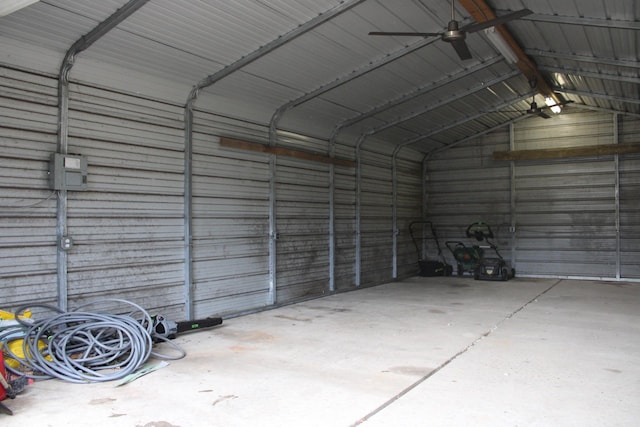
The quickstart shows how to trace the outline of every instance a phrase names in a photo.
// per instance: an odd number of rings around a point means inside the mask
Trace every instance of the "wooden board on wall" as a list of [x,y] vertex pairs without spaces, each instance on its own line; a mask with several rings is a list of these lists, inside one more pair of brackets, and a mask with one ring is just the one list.
[[640,153],[640,143],[626,143],[624,144],[618,144],[596,145],[581,147],[573,147],[546,149],[518,150],[510,151],[495,151],[493,154],[493,160],[527,160],[550,159],[556,159],[582,157],[596,157],[601,156]]
[[273,146],[225,137],[220,137],[220,147],[233,148],[261,152],[269,154],[274,154],[306,160],[335,165],[349,167],[354,167],[357,165],[354,161],[327,156],[311,153],[305,151],[290,149],[282,147]]

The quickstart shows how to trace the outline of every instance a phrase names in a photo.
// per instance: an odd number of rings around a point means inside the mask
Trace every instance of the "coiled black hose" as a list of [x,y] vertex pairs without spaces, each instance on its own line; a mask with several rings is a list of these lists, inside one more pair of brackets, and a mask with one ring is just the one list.
[[47,305],[37,305],[57,313],[40,320],[20,319],[19,315],[32,306],[18,309],[16,319],[22,324],[24,332],[18,336],[5,333],[0,338],[9,341],[23,338],[23,358],[10,354],[9,345],[4,345],[3,349],[12,358],[19,361],[22,365],[19,370],[9,369],[23,376],[25,372],[30,372],[27,376],[37,379],[48,378],[56,378],[71,382],[81,383],[110,381],[123,378],[140,368],[151,356],[167,359],[177,359],[185,356],[184,350],[172,343],[180,352],[179,357],[168,357],[152,352],[153,340],[153,323],[150,315],[139,306],[126,300],[110,299],[105,302],[114,302],[132,306],[135,310],[127,315],[98,313],[85,311],[89,305],[104,304],[105,300],[90,303],[68,312],[62,311],[55,307]]

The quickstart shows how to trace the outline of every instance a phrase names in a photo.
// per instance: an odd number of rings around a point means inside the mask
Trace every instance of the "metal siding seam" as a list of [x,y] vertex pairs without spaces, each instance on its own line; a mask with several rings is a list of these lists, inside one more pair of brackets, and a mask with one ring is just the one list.
[[276,155],[270,153],[269,158],[269,280],[268,303],[272,305],[276,303],[277,275],[276,267],[277,255],[277,240],[278,236],[277,232],[276,203]]
[[[620,173],[619,156],[617,153],[614,157],[615,188],[614,192],[615,202],[615,221],[616,243],[616,279],[621,279],[621,247],[620,224]],[[619,136],[620,114],[613,114],[613,143],[618,145],[620,141]]]
[[[335,168],[333,164],[329,164],[329,169],[329,292],[335,292],[335,181]],[[333,157],[335,151],[331,145],[329,151],[329,156]]]
[[366,134],[362,134],[358,140],[356,146],[356,150],[355,154],[356,158],[356,201],[355,224],[355,282],[355,286],[358,287],[361,285],[361,185],[361,145],[364,143],[367,136]]
[[394,151],[392,159],[392,278],[397,280],[398,274],[398,251],[397,247],[398,243],[397,214],[397,171],[396,156],[398,149],[397,147]]
[[[511,261],[510,265],[514,270],[516,267],[516,250],[517,244],[516,230],[517,223],[516,212],[516,198],[517,194],[516,181],[516,165],[514,161],[510,161],[510,223],[511,243]],[[509,124],[509,142],[510,150],[515,150],[515,131],[513,122]]]
[[[144,5],[148,0],[132,0],[124,6],[115,12],[86,35],[77,40],[66,53],[60,68],[58,84],[59,108],[58,139],[58,152],[65,155],[68,150],[68,130],[69,122],[68,118],[69,96],[69,74],[74,64],[76,55],[90,47],[96,41]],[[57,266],[58,270],[57,277],[58,307],[63,310],[67,309],[68,290],[67,275],[67,265],[68,259],[67,252],[61,249],[59,244],[67,231],[67,190],[59,190],[57,200],[56,240],[57,252]]]
[[402,148],[412,144],[415,142],[407,142],[397,146],[394,150],[392,156],[392,217],[393,243],[393,278],[397,280],[398,274],[397,275],[398,251],[398,235],[399,231],[397,227],[397,200],[398,196],[397,181],[397,157]]

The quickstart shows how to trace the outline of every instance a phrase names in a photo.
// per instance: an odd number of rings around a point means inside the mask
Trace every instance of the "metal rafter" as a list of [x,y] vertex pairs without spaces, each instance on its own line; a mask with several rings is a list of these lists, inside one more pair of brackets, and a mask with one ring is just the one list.
[[[470,116],[465,116],[463,119],[447,124],[435,129],[428,133],[415,138],[409,139],[403,142],[403,144],[411,144],[420,142],[431,137],[432,136],[458,126],[465,123],[476,120],[486,115],[486,112],[479,112]],[[497,110],[508,107],[513,104],[527,99],[532,96],[535,92],[528,93],[507,101],[495,107]],[[497,127],[504,126],[510,122],[502,123]],[[448,148],[452,144],[448,144],[441,148]],[[480,134],[479,133],[471,136],[468,138],[472,138]],[[530,116],[525,114],[524,117],[528,117]]]
[[587,71],[565,67],[543,66],[539,66],[540,70],[550,73],[567,74],[590,78],[606,80],[636,84],[640,84],[640,77],[630,76],[622,76],[624,75],[606,73],[594,71]]
[[565,60],[595,64],[602,65],[608,65],[617,67],[640,68],[640,62],[620,59],[599,57],[551,51],[545,51],[537,49],[526,49],[525,52],[529,55],[536,57],[541,57],[550,58],[558,60]]
[[273,145],[277,142],[277,132],[278,124],[285,112],[291,109],[315,98],[329,91],[369,73],[385,65],[416,51],[421,48],[437,41],[437,39],[433,39],[423,38],[391,54],[387,55],[376,61],[371,62],[365,66],[349,73],[315,89],[303,95],[298,98],[280,106],[273,114],[270,123],[270,130],[269,132],[270,144]]
[[554,15],[542,14],[531,14],[520,19],[534,21],[560,24],[565,25],[574,25],[592,27],[596,27],[616,29],[633,30],[640,30],[640,22],[634,21],[610,19],[590,18]]
[[395,120],[372,129],[365,133],[366,136],[370,136],[418,117],[429,112],[481,91],[519,75],[519,72],[515,70],[495,78],[487,82],[483,82],[471,88],[435,103],[429,104],[422,108],[408,114],[402,116]]
[[[559,92],[564,93],[585,97],[605,99],[612,101],[622,102],[623,103],[640,104],[640,99],[620,96],[614,96],[609,94],[587,91],[583,91],[570,89],[559,87],[555,87],[554,89]],[[618,112],[623,113],[623,110]]]
[[[117,10],[110,16],[99,24],[88,33],[76,41],[67,51],[61,65],[58,80],[58,117],[57,140],[57,153],[67,154],[68,150],[69,106],[69,75],[78,54],[85,50],[147,3],[150,0],[130,0],[129,2]],[[67,268],[68,259],[67,252],[57,245],[57,279],[58,307],[62,310],[66,310],[68,297]],[[67,190],[59,190],[57,194],[56,223],[56,235],[58,243],[67,233]]]
[[434,82],[428,84],[413,90],[400,96],[395,99],[375,107],[366,112],[357,115],[341,122],[336,125],[330,136],[330,144],[334,145],[338,133],[343,129],[369,118],[398,106],[411,100],[451,83],[485,69],[505,59],[501,56],[497,56],[455,74]]

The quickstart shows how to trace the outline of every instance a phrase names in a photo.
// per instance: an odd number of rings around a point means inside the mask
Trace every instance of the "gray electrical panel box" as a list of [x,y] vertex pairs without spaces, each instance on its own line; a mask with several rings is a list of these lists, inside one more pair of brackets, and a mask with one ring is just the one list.
[[50,188],[57,190],[86,190],[87,186],[87,161],[85,157],[77,155],[55,153],[51,155],[49,175]]

